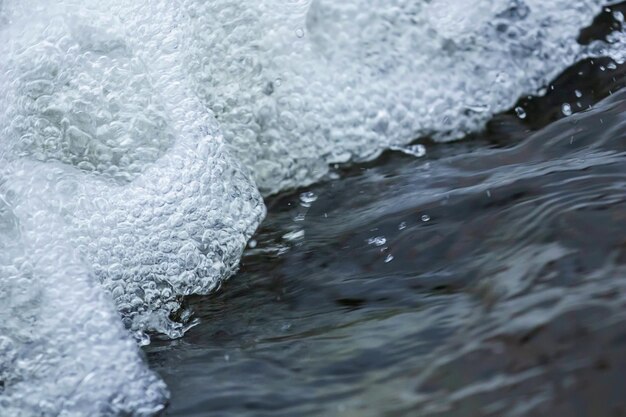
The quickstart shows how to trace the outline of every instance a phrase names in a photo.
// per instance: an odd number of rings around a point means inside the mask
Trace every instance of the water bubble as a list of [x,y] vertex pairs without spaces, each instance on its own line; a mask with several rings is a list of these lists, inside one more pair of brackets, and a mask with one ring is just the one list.
[[383,236],[376,236],[378,237],[369,238],[367,241],[368,245],[374,245],[379,247],[384,245],[387,241],[385,237]]
[[528,116],[523,108],[518,106],[518,107],[515,108],[515,111],[517,115],[520,119],[524,119]]
[[388,254],[384,261],[386,263],[387,263],[391,262],[394,258],[394,256],[390,254]]
[[575,90],[575,94],[577,98],[581,98],[583,94],[582,93],[581,91],[577,90]]
[[405,222],[401,222],[398,227],[398,230],[402,230],[406,229],[407,225],[407,223]]
[[430,216],[426,214],[425,214],[421,216],[421,220],[424,222],[427,222],[431,220]]
[[296,36],[299,38],[303,38],[305,33],[303,28],[297,28],[295,31]]
[[572,115],[572,111],[571,106],[569,103],[564,103],[561,108],[563,115],[568,116]]
[[137,331],[133,333],[134,337],[139,346],[146,346],[150,344],[150,336],[146,333],[142,331]]
[[312,203],[316,201],[318,197],[314,192],[308,191],[310,192],[304,192],[300,194],[300,197],[301,205],[305,207],[310,207]]
[[254,248],[257,246],[257,241],[253,239],[248,242],[248,246],[253,249]]
[[499,83],[504,83],[507,81],[508,77],[508,76],[506,73],[500,72],[496,75],[496,82]]

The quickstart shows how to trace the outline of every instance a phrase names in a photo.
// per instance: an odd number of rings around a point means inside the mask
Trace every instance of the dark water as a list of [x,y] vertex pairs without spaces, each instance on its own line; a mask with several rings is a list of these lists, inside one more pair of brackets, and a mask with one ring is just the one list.
[[[626,90],[622,90],[625,68],[607,69],[608,61],[582,62],[557,79],[546,97],[519,100],[529,116],[522,121],[512,112],[495,117],[484,133],[454,144],[437,145],[423,140],[428,154],[421,159],[390,151],[374,163],[338,170],[338,179],[269,199],[267,219],[243,258],[241,271],[215,295],[188,300],[200,323],[178,341],[155,340],[146,350],[151,366],[161,374],[173,393],[167,416],[568,416],[626,416],[626,113]],[[564,119],[560,105],[568,101],[576,114]]]

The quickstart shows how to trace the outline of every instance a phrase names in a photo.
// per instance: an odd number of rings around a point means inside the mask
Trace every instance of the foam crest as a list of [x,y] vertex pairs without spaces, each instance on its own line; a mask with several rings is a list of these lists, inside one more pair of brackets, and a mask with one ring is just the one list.
[[402,145],[423,136],[431,136],[438,140],[452,140],[480,129],[493,114],[507,109],[523,94],[534,93],[575,60],[581,51],[576,39],[579,29],[590,22],[602,2],[593,0],[575,2],[527,0],[505,1],[472,1],[440,0],[417,2],[408,0],[384,1],[354,0],[347,2],[323,0],[301,1],[294,10],[287,1],[267,0],[250,4],[229,0],[208,2],[185,1],[192,32],[186,66],[197,84],[196,92],[217,117],[225,139],[234,147],[233,152],[253,170],[260,189],[266,194],[309,183],[327,174],[329,164],[371,159],[390,146]]

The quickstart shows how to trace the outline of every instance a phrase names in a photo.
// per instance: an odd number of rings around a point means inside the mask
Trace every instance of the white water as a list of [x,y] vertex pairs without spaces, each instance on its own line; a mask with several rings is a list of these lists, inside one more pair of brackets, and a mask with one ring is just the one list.
[[209,292],[235,272],[244,245],[265,214],[261,195],[312,182],[326,175],[330,164],[371,159],[390,146],[401,146],[422,135],[449,141],[481,128],[494,113],[507,109],[523,94],[535,92],[584,52],[575,40],[579,29],[589,23],[603,1],[475,0],[390,1],[266,0],[247,3],[233,0],[199,1],[82,1],[6,0],[0,3],[0,377],[0,416],[151,414],[163,407],[167,394],[163,384],[145,367],[132,337],[118,319],[143,343],[146,331],[158,331],[178,338],[186,326],[168,319],[184,295]]

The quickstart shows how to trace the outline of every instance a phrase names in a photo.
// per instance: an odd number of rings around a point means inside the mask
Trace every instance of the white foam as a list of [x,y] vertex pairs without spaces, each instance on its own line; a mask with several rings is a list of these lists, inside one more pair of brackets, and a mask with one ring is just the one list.
[[572,2],[533,0],[498,1],[480,0],[444,0],[422,1],[407,0],[295,1],[268,0],[251,3],[223,0],[207,2],[185,2],[192,26],[187,67],[197,83],[197,94],[216,115],[225,138],[234,148],[233,152],[253,170],[260,189],[266,194],[311,182],[327,173],[329,164],[371,159],[390,146],[398,146],[423,136],[432,136],[438,140],[456,139],[481,128],[494,113],[508,109],[521,95],[535,92],[575,60],[582,48],[575,42],[579,29],[590,22],[602,2],[594,0]]
[[0,382],[0,415],[15,417],[50,416],[113,416],[124,415],[149,416],[162,409],[168,394],[164,383],[145,367],[135,342],[121,324],[111,299],[100,288],[87,268],[64,238],[58,219],[45,206],[31,200],[26,208],[15,199],[12,203],[14,211],[0,199]]
[[116,321],[115,306],[126,326],[144,341],[143,331],[155,330],[177,338],[186,326],[170,319],[185,295],[210,292],[235,271],[243,248],[265,213],[260,195],[314,182],[327,173],[329,164],[371,159],[388,147],[398,147],[427,134],[438,140],[454,139],[481,128],[494,113],[510,107],[520,95],[535,91],[575,60],[582,50],[575,40],[578,30],[598,12],[601,1],[472,0],[470,8],[465,1],[353,0],[340,2],[327,0],[200,1],[196,0],[86,1],[6,0],[0,4],[0,196],[0,291],[0,381],[0,414],[28,416],[41,409],[43,415],[148,415],[162,407],[166,397],[162,384],[143,365],[133,341]]

